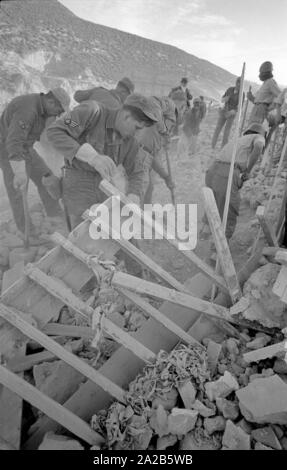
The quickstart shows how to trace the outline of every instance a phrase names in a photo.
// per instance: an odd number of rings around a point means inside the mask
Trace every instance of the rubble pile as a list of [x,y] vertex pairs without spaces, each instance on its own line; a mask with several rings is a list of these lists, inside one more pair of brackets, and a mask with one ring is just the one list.
[[108,409],[100,411],[92,420],[92,427],[105,436],[105,449],[163,450],[167,448],[187,450],[260,450],[287,449],[287,366],[283,360],[275,358],[249,364],[243,358],[243,353],[252,349],[264,338],[265,345],[271,343],[272,338],[259,333],[252,339],[245,330],[244,335],[248,340],[247,345],[235,338],[229,338],[217,345],[221,350],[213,373],[209,364],[214,362],[208,351],[214,351],[218,348],[209,347],[213,340],[204,339],[208,349],[197,347],[180,345],[169,354],[162,351],[158,354],[155,364],[147,365],[143,371],[130,385],[127,395],[126,405],[115,402]]

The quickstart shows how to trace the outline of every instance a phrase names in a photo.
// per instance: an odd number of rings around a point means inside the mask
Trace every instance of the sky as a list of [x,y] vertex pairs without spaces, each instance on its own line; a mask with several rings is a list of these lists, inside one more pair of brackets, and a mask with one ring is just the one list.
[[60,0],[60,2],[78,16],[87,20],[141,36],[150,39],[176,46],[196,56],[209,61],[224,68],[237,75],[241,74],[243,62],[246,61],[246,79],[258,82],[258,70],[261,63],[267,60],[272,61],[274,66],[274,77],[279,84],[287,84],[287,42],[286,38],[287,24],[287,0]]

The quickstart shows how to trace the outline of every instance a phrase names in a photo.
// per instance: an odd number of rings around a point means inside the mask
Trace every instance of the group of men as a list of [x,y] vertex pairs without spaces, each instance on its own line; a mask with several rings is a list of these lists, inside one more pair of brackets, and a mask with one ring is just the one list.
[[[182,129],[178,149],[194,153],[200,123],[206,114],[206,105],[202,96],[194,99],[191,107],[192,96],[187,87],[187,79],[183,78],[179,87],[173,88],[168,97],[147,97],[137,93],[131,80],[125,76],[117,84],[116,88],[111,90],[101,87],[75,91],[74,98],[78,105],[70,110],[70,96],[61,88],[55,88],[47,93],[33,94],[16,97],[5,108],[0,118],[0,163],[8,196],[16,224],[20,232],[24,233],[25,223],[22,196],[30,179],[35,183],[47,215],[53,217],[62,214],[58,199],[62,200],[73,228],[80,222],[82,213],[94,204],[102,202],[106,197],[99,188],[100,181],[105,178],[117,184],[117,171],[120,166],[126,179],[125,191],[131,201],[139,205],[152,202],[153,182],[152,172],[159,174],[169,188],[174,188],[171,176],[161,164],[158,157],[161,149],[168,144],[171,135],[180,122]],[[234,231],[240,203],[239,190],[261,153],[265,143],[265,131],[262,124],[268,114],[271,103],[275,103],[277,121],[281,109],[286,109],[286,89],[282,94],[272,76],[272,64],[266,61],[260,68],[260,78],[264,83],[255,96],[250,92],[246,95],[254,104],[250,119],[250,124],[239,141],[232,186],[227,232],[228,239]],[[207,171],[206,184],[213,189],[221,217],[223,211],[233,143],[228,143],[229,133],[236,114],[239,100],[240,77],[234,87],[230,87],[223,96],[223,107],[220,111],[212,142],[214,148],[221,131],[225,126],[221,152]],[[58,182],[49,168],[33,147],[34,143],[39,140],[47,121],[51,117],[55,118],[46,129],[47,138],[57,152],[64,157],[63,175],[59,191],[51,190],[50,180]]]

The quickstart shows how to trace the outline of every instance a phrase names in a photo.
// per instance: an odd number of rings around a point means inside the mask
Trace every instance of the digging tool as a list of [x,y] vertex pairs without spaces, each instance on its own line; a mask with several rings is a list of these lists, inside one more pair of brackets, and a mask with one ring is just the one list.
[[[168,151],[168,150],[165,146],[165,152],[167,164],[167,167],[170,180],[172,180],[172,175],[170,159]],[[174,188],[170,188],[172,203],[175,207],[175,193]]]
[[[246,96],[246,101],[244,109],[243,114],[241,125],[241,126],[239,134],[241,136],[243,131],[246,118],[249,102],[248,98]],[[250,93],[252,91],[252,87],[250,85],[249,90]]]
[[29,180],[27,180],[27,182],[25,186],[21,191],[24,211],[25,224],[24,241],[24,248],[29,251],[30,246],[30,242],[29,238],[30,234],[30,219],[29,215],[28,198],[28,188]]

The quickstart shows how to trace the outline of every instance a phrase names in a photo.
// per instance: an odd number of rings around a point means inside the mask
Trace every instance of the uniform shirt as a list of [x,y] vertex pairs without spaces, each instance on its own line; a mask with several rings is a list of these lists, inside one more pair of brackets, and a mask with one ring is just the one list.
[[126,172],[129,179],[129,183],[128,192],[142,196],[142,183],[143,175],[145,170],[143,161],[140,153],[138,144],[133,137],[123,139],[115,130],[114,126],[118,110],[110,110],[94,101],[86,101],[76,107],[70,112],[50,125],[47,130],[47,137],[57,151],[59,151],[65,158],[66,166],[85,171],[92,172],[99,178],[99,173],[90,165],[75,158],[77,152],[82,144],[88,143],[101,154],[106,155],[112,158],[116,165],[122,164]]
[[278,96],[274,101],[274,103],[279,104],[281,109],[280,108],[281,115],[286,117],[287,115],[287,88],[285,88]]
[[273,78],[270,78],[263,82],[263,83],[255,95],[254,104],[262,103],[271,104],[276,97],[281,93],[281,91],[276,82]]
[[[246,170],[249,160],[249,158],[254,149],[254,145],[257,144],[263,148],[265,144],[265,140],[263,136],[259,134],[249,134],[243,136],[238,139],[238,143],[236,155],[235,159],[235,163],[239,164],[242,171]],[[226,162],[231,162],[232,154],[234,146],[234,139],[224,146],[215,161]]]
[[201,120],[202,120],[202,112],[200,108],[200,106],[199,106],[188,110],[185,114],[184,119],[183,131],[186,136],[190,137],[193,135],[198,135],[200,130],[199,128]]
[[75,101],[79,103],[89,100],[93,100],[98,102],[110,109],[117,109],[122,106],[122,102],[120,97],[116,91],[117,90],[108,90],[102,87],[96,87],[91,89],[85,90],[79,90],[75,92],[74,97]]
[[40,140],[41,134],[45,127],[47,116],[45,113],[43,105],[43,93],[39,94],[32,94],[20,96],[13,99],[8,105],[3,112],[0,119],[0,140],[4,143],[9,159],[16,160],[26,159],[29,155],[29,151],[35,142]]

